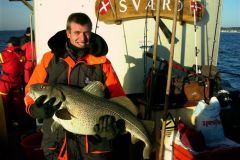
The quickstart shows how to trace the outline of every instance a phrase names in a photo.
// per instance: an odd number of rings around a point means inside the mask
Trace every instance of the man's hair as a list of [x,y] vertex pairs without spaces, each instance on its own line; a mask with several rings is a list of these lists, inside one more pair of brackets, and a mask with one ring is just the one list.
[[10,37],[7,42],[7,43],[11,43],[14,47],[15,45],[15,47],[20,45],[20,41],[18,37],[13,37],[15,36],[11,37]]
[[30,34],[31,32],[31,31],[30,27],[27,27],[25,33],[26,34]]
[[82,13],[73,13],[68,17],[67,22],[67,24],[66,29],[69,30],[70,30],[70,23],[72,22],[83,25],[88,24],[89,24],[89,25],[92,29],[92,23],[90,19],[86,14]]

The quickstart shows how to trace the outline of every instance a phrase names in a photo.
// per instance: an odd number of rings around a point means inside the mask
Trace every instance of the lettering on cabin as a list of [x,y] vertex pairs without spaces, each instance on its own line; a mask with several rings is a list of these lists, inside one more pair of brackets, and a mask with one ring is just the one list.
[[[156,7],[156,0],[106,0],[96,0],[96,7],[95,12],[96,10],[96,17],[100,12],[99,20],[101,21],[108,22],[112,22],[122,20],[129,20],[134,19],[145,18],[147,13],[148,17],[155,17]],[[191,4],[192,0],[179,0],[178,3],[178,20],[180,21],[184,21],[188,23],[193,23],[194,19],[193,15],[193,11],[191,9]],[[174,1],[175,0],[162,0],[160,6],[160,17],[169,19],[173,19]],[[203,9],[200,11],[202,12],[197,14],[197,21],[198,21],[202,18],[203,14]],[[103,6],[107,4],[110,8],[101,8],[100,5]],[[101,11],[104,9],[104,13]]]
[[[120,8],[120,12],[127,12],[128,7],[126,1],[127,0],[120,0],[119,2]],[[146,5],[145,10],[149,9],[153,11],[155,11],[155,9],[154,0],[149,0]],[[162,10],[167,10],[171,11],[172,10],[169,5],[170,4],[170,0],[164,0],[162,6]],[[139,8],[139,7],[141,0],[131,0],[133,5],[136,12],[138,12]],[[178,5],[179,5],[178,7],[178,11],[181,11],[183,8],[183,4],[181,0],[179,0]]]

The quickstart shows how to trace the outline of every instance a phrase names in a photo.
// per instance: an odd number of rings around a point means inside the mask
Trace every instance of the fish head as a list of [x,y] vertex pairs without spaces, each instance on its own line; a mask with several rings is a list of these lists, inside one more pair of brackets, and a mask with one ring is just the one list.
[[65,97],[60,87],[56,85],[46,84],[42,84],[38,83],[40,84],[33,84],[30,86],[30,90],[29,95],[33,100],[35,100],[41,96],[44,95],[48,96],[47,97],[45,101],[47,101],[51,98],[55,97],[56,99],[55,103],[53,104],[57,104],[57,103],[65,101]]

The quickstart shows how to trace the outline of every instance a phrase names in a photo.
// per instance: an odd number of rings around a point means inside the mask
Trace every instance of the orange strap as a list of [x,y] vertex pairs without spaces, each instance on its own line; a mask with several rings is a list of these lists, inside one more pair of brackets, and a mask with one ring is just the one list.
[[94,151],[90,153],[96,154],[100,154],[109,153],[111,151]]
[[85,139],[85,148],[87,154],[89,150],[88,141],[88,136],[86,134]]
[[[89,148],[88,141],[88,137],[86,134],[85,139],[85,149],[86,153],[89,153]],[[90,153],[95,154],[100,154],[109,153],[110,151],[94,150],[96,151],[93,151]]]
[[57,148],[55,147],[48,147],[48,149],[51,151],[53,151]]
[[58,160],[68,160],[67,154],[67,150],[66,139],[66,135],[65,133],[64,141],[62,147],[58,156]]

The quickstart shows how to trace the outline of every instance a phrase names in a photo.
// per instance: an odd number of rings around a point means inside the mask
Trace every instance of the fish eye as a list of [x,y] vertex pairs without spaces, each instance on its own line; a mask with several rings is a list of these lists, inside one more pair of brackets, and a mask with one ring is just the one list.
[[47,87],[43,85],[42,86],[41,84],[40,89],[45,89]]

